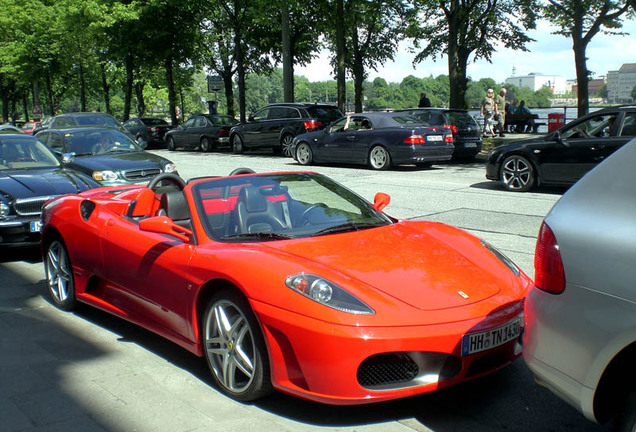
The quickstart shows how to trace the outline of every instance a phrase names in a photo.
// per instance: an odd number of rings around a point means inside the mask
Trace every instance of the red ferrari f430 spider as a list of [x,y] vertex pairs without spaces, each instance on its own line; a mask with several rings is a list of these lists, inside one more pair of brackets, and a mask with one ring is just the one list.
[[215,386],[235,400],[250,401],[276,390],[327,404],[358,404],[400,398],[436,390],[503,368],[520,355],[524,299],[533,282],[511,261],[491,245],[460,229],[440,223],[394,219],[383,212],[390,196],[379,193],[372,204],[327,177],[311,172],[247,173],[243,170],[228,176],[193,179],[187,183],[173,174],[157,175],[147,187],[130,185],[98,188],[49,200],[43,210],[42,248],[48,288],[56,306],[69,311],[81,301],[157,333],[207,361]]

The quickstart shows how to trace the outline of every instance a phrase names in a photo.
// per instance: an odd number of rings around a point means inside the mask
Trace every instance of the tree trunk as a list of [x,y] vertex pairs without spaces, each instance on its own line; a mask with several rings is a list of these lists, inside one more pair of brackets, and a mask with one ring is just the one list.
[[53,116],[55,112],[53,93],[50,72],[47,68],[46,75],[46,86],[49,102],[49,116]]
[[135,93],[137,101],[137,112],[139,118],[146,116],[146,110],[145,101],[143,93],[143,90],[146,84],[142,82],[138,82],[134,84]]
[[281,9],[282,45],[283,69],[283,92],[284,102],[294,102],[294,83],[293,60],[291,45],[290,33],[289,8],[285,0]]
[[[101,74],[102,82],[102,86],[106,113],[111,114],[110,97],[110,87],[107,82],[106,69],[104,63],[100,63]],[[128,119],[126,111],[124,111],[124,116],[122,120],[124,121]]]
[[79,68],[80,90],[80,102],[81,108],[79,109],[83,112],[86,112],[87,108],[86,91],[86,84],[85,79],[83,62],[80,59],[79,64]]
[[338,108],[344,113],[346,110],[346,46],[344,22],[344,0],[336,0],[336,16],[335,20],[336,24],[336,56],[337,68],[336,72],[337,88],[337,100]]
[[449,81],[450,86],[449,103],[449,108],[463,109],[467,108],[465,98],[468,81],[466,77],[467,69],[468,53],[464,53],[460,47],[459,38],[459,17],[457,13],[447,16],[449,29],[448,38],[448,59]]
[[242,123],[246,122],[246,110],[245,81],[246,75],[245,71],[243,47],[242,36],[240,29],[235,29],[235,57],[237,65],[237,78],[239,102],[239,119]]
[[573,35],[574,42],[573,44],[573,48],[575,60],[575,66],[577,78],[577,87],[578,109],[577,116],[579,117],[589,113],[589,73],[586,64],[586,58],[585,54],[586,50],[586,45],[581,38],[577,38]]
[[352,70],[354,81],[354,110],[357,114],[363,112],[363,85],[365,76],[364,73],[364,69],[363,58],[359,48],[359,42],[356,22],[354,22],[354,28],[352,33],[353,57],[353,63]]
[[132,102],[132,94],[134,82],[134,63],[132,55],[128,53],[125,60],[125,72],[126,74],[125,91],[124,107],[123,118],[124,121],[129,119],[131,110]]
[[172,57],[168,57],[164,62],[166,75],[166,82],[168,89],[168,96],[169,108],[172,127],[178,125],[178,119],[176,111],[176,95],[174,83],[173,68],[172,61]]
[[230,74],[223,74],[224,88],[225,95],[226,99],[227,109],[227,114],[235,118],[235,110],[234,84],[232,78]]
[[26,123],[30,121],[29,118],[28,103],[26,94],[22,97],[23,109]]

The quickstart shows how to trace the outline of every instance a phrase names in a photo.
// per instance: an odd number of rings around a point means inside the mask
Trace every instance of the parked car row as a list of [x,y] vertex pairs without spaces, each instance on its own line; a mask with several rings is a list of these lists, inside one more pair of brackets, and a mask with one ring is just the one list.
[[[536,145],[527,160],[555,151],[554,142],[568,150],[579,145],[579,154],[594,152],[578,181],[547,214],[538,236],[535,255],[535,284],[496,248],[458,229],[437,223],[402,221],[383,213],[390,197],[379,193],[371,204],[324,176],[307,172],[258,174],[243,170],[224,177],[201,178],[185,184],[170,161],[148,154],[127,134],[108,126],[48,128],[33,136],[13,130],[0,136],[0,247],[43,244],[46,279],[54,304],[70,310],[79,302],[88,303],[156,332],[207,360],[215,384],[229,396],[244,401],[260,398],[275,389],[320,402],[336,404],[366,403],[398,398],[439,389],[498,370],[522,355],[538,381],[594,421],[604,422],[614,418],[617,431],[636,431],[636,296],[634,262],[636,251],[635,199],[636,107],[624,106],[601,110],[571,122]],[[389,139],[430,151],[445,149],[444,158],[453,156],[453,128],[424,125],[407,112],[353,114],[342,117],[321,130],[296,135],[289,151],[302,165],[327,160],[322,152],[343,137],[360,161],[380,170],[394,163],[419,163],[394,150]],[[134,276],[148,251],[160,246],[163,252],[145,269],[144,282]],[[491,157],[523,156],[521,142],[491,151]],[[316,346],[320,346],[320,358],[338,357],[341,361],[316,365]],[[374,152],[371,142],[382,142],[388,153]],[[100,280],[113,289],[103,291],[90,280]],[[545,163],[538,178],[542,180],[549,167]],[[341,345],[354,346],[343,356]],[[414,327],[422,328],[417,338],[412,338]],[[188,287],[177,296],[174,287]],[[363,134],[375,132],[375,141]],[[367,328],[375,329],[370,341]],[[260,260],[249,259],[256,251]]]
[[177,167],[169,160],[146,151],[133,140],[130,134],[117,120],[106,114],[98,113],[74,113],[58,116],[48,121],[45,127],[32,136],[14,127],[4,126],[5,132],[0,135],[0,247],[21,247],[37,244],[40,239],[40,226],[41,208],[46,201],[56,196],[71,193],[75,193],[102,186],[147,184],[160,173],[177,173]]

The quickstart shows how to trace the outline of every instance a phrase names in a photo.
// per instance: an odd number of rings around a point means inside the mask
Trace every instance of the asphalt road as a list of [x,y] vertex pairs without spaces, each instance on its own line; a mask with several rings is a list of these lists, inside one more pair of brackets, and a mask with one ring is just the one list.
[[[42,264],[37,251],[5,252],[0,257],[0,431],[106,431],[117,432],[146,431],[169,432],[178,431],[314,431],[319,430],[367,432],[452,431],[505,431],[524,432],[547,431],[608,431],[610,427],[591,424],[573,409],[534,382],[522,360],[491,376],[438,392],[398,401],[353,407],[332,407],[305,401],[281,394],[250,404],[241,404],[228,399],[211,386],[205,362],[160,337],[96,310],[86,307],[75,313],[65,313],[52,306],[47,298]],[[371,201],[377,191],[389,193],[393,200],[385,211],[394,217],[440,221],[459,226],[491,242],[517,262],[532,277],[534,246],[541,221],[564,190],[543,190],[522,194],[506,193],[500,185],[485,180],[483,161],[450,163],[423,170],[405,167],[378,173],[361,167],[315,166],[310,169],[328,175]],[[249,167],[258,172],[301,169],[293,160],[262,152],[240,156],[226,152],[205,154],[194,151],[153,150],[176,162],[183,178],[227,174],[236,167]]]

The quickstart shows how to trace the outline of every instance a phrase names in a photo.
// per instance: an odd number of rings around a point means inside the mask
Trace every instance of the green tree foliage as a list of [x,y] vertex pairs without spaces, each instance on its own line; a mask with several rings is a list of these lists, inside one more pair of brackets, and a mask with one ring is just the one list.
[[526,44],[532,40],[523,31],[535,27],[536,0],[493,0],[489,1],[469,0],[414,0],[417,12],[407,34],[414,39],[416,48],[421,50],[415,57],[414,64],[426,59],[446,55],[448,59],[449,78],[451,83],[450,106],[456,108],[462,108],[466,106],[465,96],[468,84],[467,66],[471,57],[475,60],[482,58],[491,62],[492,55],[499,46],[514,49],[527,51]]
[[[548,19],[557,29],[553,33],[572,38],[578,87],[578,116],[582,116],[589,111],[588,88],[590,73],[587,68],[586,50],[593,37],[599,33],[612,34],[618,34],[618,30],[622,28],[621,16],[629,11],[629,4],[624,1],[604,0],[550,0],[547,5],[542,7],[544,17]],[[633,15],[633,11],[629,13]]]

